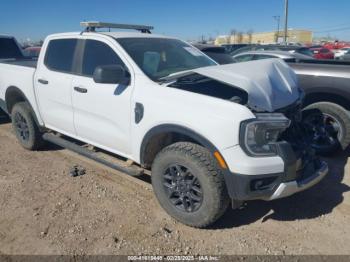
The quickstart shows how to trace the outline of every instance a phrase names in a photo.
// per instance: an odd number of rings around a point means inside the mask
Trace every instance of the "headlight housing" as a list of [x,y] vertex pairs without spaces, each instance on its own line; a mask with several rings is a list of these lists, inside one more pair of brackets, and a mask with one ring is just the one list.
[[274,113],[270,114],[256,114],[256,119],[252,119],[242,122],[241,126],[240,135],[240,143],[242,147],[249,156],[257,157],[268,156],[272,156],[277,155],[277,149],[276,144],[282,132],[288,128],[290,124],[290,120],[282,114],[278,113]]

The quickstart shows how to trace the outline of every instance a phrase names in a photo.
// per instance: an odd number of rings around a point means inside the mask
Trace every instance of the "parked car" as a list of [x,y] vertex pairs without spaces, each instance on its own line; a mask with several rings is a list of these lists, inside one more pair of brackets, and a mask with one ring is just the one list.
[[25,56],[30,57],[38,57],[40,53],[41,47],[39,46],[33,46],[25,48],[23,52]]
[[340,60],[346,61],[350,61],[350,50],[348,50],[344,55],[340,57]]
[[221,46],[210,45],[204,44],[195,44],[194,46],[203,52],[215,61],[220,64],[230,64],[234,62],[234,61],[231,55],[227,52],[225,48]]
[[252,51],[239,54],[233,57],[236,62],[240,62],[271,58],[276,57],[283,59],[294,69],[298,76],[300,87],[305,91],[304,110],[303,112],[304,116],[303,121],[304,125],[308,127],[308,134],[310,143],[317,152],[324,155],[330,155],[339,149],[346,149],[350,143],[350,119],[349,115],[350,105],[350,64],[333,61],[325,61],[313,59],[304,59],[298,54],[298,59],[295,58],[296,53],[290,55],[288,52],[274,51]]
[[250,44],[222,44],[224,45],[220,45],[225,48],[228,53],[232,53],[234,51],[247,46]]
[[312,57],[313,55],[311,51],[308,47],[294,46],[286,46],[280,45],[282,46],[275,46],[275,49],[270,49],[272,50],[276,50],[287,51],[291,53],[296,53],[301,54]]
[[265,50],[261,51],[253,51],[240,53],[232,57],[235,62],[241,62],[248,61],[265,59],[274,58],[279,58],[285,60],[286,62],[303,60],[312,59],[314,59],[312,57],[298,53],[291,53],[286,51],[272,50]]
[[316,59],[334,59],[334,53],[329,50],[330,49],[324,48],[310,48],[310,49],[313,53],[313,57]]
[[[55,143],[132,175],[139,175],[150,169],[154,192],[160,204],[171,216],[185,224],[196,227],[205,227],[216,221],[225,211],[231,198],[234,206],[239,206],[242,201],[257,199],[270,200],[286,197],[315,185],[328,173],[328,165],[315,156],[300,125],[302,91],[298,88],[294,72],[282,60],[264,60],[238,64],[220,65],[194,47],[176,38],[150,34],[151,27],[92,22],[84,22],[85,30],[81,32],[49,35],[45,40],[37,63],[30,64],[19,61],[4,61],[0,63],[0,105],[10,114],[15,133],[20,144],[28,150],[37,150],[46,140]],[[72,142],[73,138],[129,160],[119,164],[108,162],[86,148]],[[98,32],[94,30],[105,26],[116,28],[133,28],[145,33],[123,32]],[[55,135],[55,132],[62,134],[71,139]]]
[[311,46],[306,46],[311,49],[312,48],[323,48],[323,45],[309,45]]
[[5,35],[0,35],[0,59],[19,59],[23,58],[23,55],[22,50],[20,46],[14,37]]
[[340,60],[350,49],[350,47],[346,47],[339,49],[335,51],[334,56],[335,59]]
[[330,50],[337,50],[345,47],[350,45],[350,43],[348,42],[344,42],[334,41],[336,42],[326,43],[322,46]]
[[233,52],[231,52],[231,55],[234,56],[240,53],[251,51],[255,51],[272,50],[287,51],[291,53],[297,53],[305,55],[312,57],[313,55],[309,48],[305,47],[289,45],[250,45],[245,47],[238,49]]

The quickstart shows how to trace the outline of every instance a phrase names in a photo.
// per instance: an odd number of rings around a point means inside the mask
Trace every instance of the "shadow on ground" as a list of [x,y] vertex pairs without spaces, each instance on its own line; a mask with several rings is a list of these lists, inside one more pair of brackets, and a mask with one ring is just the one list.
[[[54,144],[50,143],[46,143],[44,147],[38,151],[56,151],[64,149]],[[10,121],[9,117],[1,115],[1,111],[0,113],[0,125],[5,124],[9,124],[11,123],[11,119]],[[13,134],[15,137],[14,131]],[[11,130],[12,132],[12,128],[11,126]]]
[[237,227],[253,223],[261,219],[262,219],[262,223],[270,219],[281,221],[288,221],[310,219],[331,213],[334,208],[343,202],[344,197],[343,196],[344,193],[350,191],[350,187],[342,182],[344,175],[344,168],[350,155],[350,149],[333,157],[325,159],[329,165],[329,173],[319,184],[305,191],[284,199],[277,200],[269,202],[261,201],[250,201],[242,210],[228,210],[224,216],[211,228],[213,229],[217,229]]

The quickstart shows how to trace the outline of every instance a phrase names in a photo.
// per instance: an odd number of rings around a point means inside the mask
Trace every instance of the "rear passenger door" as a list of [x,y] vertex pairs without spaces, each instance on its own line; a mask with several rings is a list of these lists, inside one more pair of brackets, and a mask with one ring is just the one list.
[[43,61],[39,61],[37,70],[34,79],[34,83],[36,94],[41,116],[44,122],[46,127],[50,128],[65,134],[71,135],[75,135],[75,132],[73,120],[73,114],[71,90],[71,86],[73,78],[74,68],[74,64],[73,62],[78,39],[51,39],[48,44]]
[[81,57],[80,70],[80,75],[74,77],[72,87],[73,85],[72,93],[74,112],[74,121],[77,134],[80,139],[96,146],[124,156],[130,152],[130,128],[131,106],[131,100],[133,77],[129,84],[107,84],[95,83],[93,79],[93,74],[97,66],[108,65],[121,65],[131,73],[129,69],[117,53],[116,47],[109,41],[87,39],[85,43]]

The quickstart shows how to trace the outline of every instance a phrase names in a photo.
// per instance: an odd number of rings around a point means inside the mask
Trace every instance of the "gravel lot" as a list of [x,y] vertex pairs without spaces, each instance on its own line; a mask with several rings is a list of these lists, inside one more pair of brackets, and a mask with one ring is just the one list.
[[[256,201],[250,202],[240,210],[229,210],[217,224],[211,228],[203,230],[195,229],[182,225],[169,218],[159,206],[154,196],[149,182],[141,181],[101,166],[65,150],[50,145],[44,151],[30,152],[22,149],[12,133],[10,124],[0,119],[0,254],[124,254],[133,255],[200,254],[219,255],[242,254],[350,254],[350,186],[350,169],[347,163],[349,151],[327,160],[330,166],[330,173],[321,183],[309,190],[289,198],[271,202]],[[76,163],[86,168],[86,175],[74,178],[69,176],[69,171]]]

